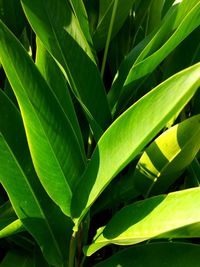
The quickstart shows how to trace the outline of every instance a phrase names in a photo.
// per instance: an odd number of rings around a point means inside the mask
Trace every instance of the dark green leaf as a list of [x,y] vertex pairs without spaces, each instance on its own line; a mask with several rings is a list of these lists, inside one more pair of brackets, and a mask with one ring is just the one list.
[[[109,27],[113,9],[113,7],[115,0],[102,0],[98,2],[100,6],[99,9],[99,14],[98,23],[93,35],[93,39],[95,46],[97,50],[104,48],[106,41],[108,33],[108,29]],[[114,21],[112,32],[112,36],[113,38],[120,29],[128,16],[133,5],[135,1],[136,0],[122,0],[124,1],[119,1],[118,3],[115,20]]]
[[199,267],[199,260],[200,246],[198,245],[183,243],[169,242],[171,243],[155,243],[142,245],[133,247],[122,251],[118,253],[112,257],[94,266],[95,267],[116,267],[120,266],[127,267],[134,267],[132,266],[141,267],[147,266],[150,267],[161,267],[159,266],[168,267]]

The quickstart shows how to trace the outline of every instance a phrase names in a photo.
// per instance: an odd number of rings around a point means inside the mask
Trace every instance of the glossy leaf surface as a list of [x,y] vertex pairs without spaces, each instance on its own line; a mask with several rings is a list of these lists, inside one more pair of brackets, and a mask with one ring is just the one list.
[[62,72],[56,62],[53,58],[48,52],[45,48],[41,41],[37,37],[36,64],[49,86],[55,94],[58,100],[60,105],[65,113],[71,124],[78,141],[80,145],[82,151],[83,157],[86,161],[86,157],[85,155],[83,142],[81,133],[80,128],[78,121],[73,104],[70,94],[67,82]]
[[[86,250],[87,255],[91,255],[96,251],[108,244],[129,245],[139,243],[149,239],[157,238],[160,236],[167,238],[171,238],[170,231],[174,230],[200,222],[200,215],[198,211],[200,203],[200,187],[171,193],[167,195],[162,195],[158,196],[134,203],[134,204],[127,206],[113,216],[110,222],[104,228],[99,230],[94,238],[93,243]],[[177,231],[177,235],[173,234],[173,238],[179,237],[179,233]]]
[[194,94],[200,83],[199,70],[200,72],[200,63],[193,66],[175,75],[161,84],[133,105],[116,120],[108,129],[100,139],[89,163],[72,199],[72,215],[75,219],[75,222],[79,223],[80,219],[88,210],[92,204],[113,178],[115,176],[124,168],[165,125],[173,116],[181,110]]
[[69,208],[73,188],[78,178],[84,169],[84,161],[79,144],[71,124],[62,109],[57,99],[26,52],[17,40],[8,30],[2,22],[0,24],[0,39],[1,43],[0,50],[0,59],[17,99],[21,111],[29,146],[35,169],[44,187],[53,200],[59,205],[65,214],[70,215]]
[[49,2],[37,0],[33,2],[29,0],[22,0],[23,6],[26,14],[34,30],[46,48],[62,66],[62,69],[66,75],[72,90],[82,106],[86,114],[96,139],[98,140],[102,133],[108,125],[111,119],[111,117],[105,92],[104,86],[99,73],[94,57],[86,40],[80,28],[79,24],[67,2],[64,0],[57,1],[51,0]]
[[138,191],[144,194],[144,195],[164,193],[172,183],[176,181],[176,180],[187,166],[192,162],[200,148],[200,115],[197,115],[173,127],[166,131],[155,140],[145,151],[139,161],[136,167],[135,173],[133,179],[135,184]]
[[[6,96],[0,90],[0,163],[0,181],[4,187],[8,195],[14,210],[26,229],[30,232],[36,240],[43,251],[45,257],[52,265],[59,266],[67,256],[67,244],[71,229],[72,226],[69,220],[65,217],[61,211],[50,199],[44,190],[39,181],[34,170],[29,153],[22,121],[19,112]],[[2,118],[6,116],[6,121]]]

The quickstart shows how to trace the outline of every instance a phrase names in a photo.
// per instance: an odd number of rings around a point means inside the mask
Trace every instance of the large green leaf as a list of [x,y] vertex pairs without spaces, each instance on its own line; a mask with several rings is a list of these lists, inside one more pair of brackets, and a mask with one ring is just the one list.
[[145,151],[139,161],[136,167],[135,172],[133,179],[136,186],[137,190],[145,195],[148,194],[157,194],[164,193],[172,183],[176,181],[176,180],[187,166],[192,162],[200,148],[200,115],[197,115],[178,124],[166,131],[155,140]]
[[[121,107],[126,105],[134,92],[133,88],[137,89],[138,83],[137,85],[138,80],[150,73],[186,38],[193,30],[199,26],[200,22],[200,5],[199,1],[195,0],[187,3],[189,1],[184,1],[172,7],[165,18],[163,20],[162,24],[156,32],[150,35],[134,48],[122,63],[119,72],[110,92],[109,95],[110,103],[114,113],[116,109],[121,109]],[[113,107],[116,103],[119,107]]]
[[200,70],[200,63],[199,63],[173,76],[158,86],[132,106],[117,119],[108,129],[101,138],[83,175],[72,198],[72,216],[74,217],[74,221],[78,224],[89,208],[113,178],[115,176],[124,168],[165,125],[173,116],[181,110],[194,94],[200,84],[200,78],[199,74]]
[[[93,34],[93,39],[95,46],[97,50],[104,48],[106,41],[108,33],[108,30],[112,14],[114,4],[115,0],[100,0],[99,3],[99,16],[97,26]],[[120,29],[122,26],[125,20],[129,14],[135,0],[125,0],[121,1],[118,1],[118,4],[115,18],[112,31],[112,37],[114,37]]]
[[69,120],[76,135],[79,142],[80,146],[82,149],[83,156],[84,160],[86,158],[84,148],[82,137],[82,136],[77,118],[71,97],[69,91],[66,79],[55,61],[45,48],[39,38],[37,38],[36,62],[36,64],[45,79],[52,90],[55,94],[61,106]]
[[89,46],[81,30],[78,22],[66,0],[55,1],[53,0],[45,1],[35,0],[37,1],[26,0],[22,0],[24,10],[34,30],[46,48],[62,66],[62,70],[64,70],[72,90],[77,98],[80,102],[86,114],[96,139],[98,139],[108,125],[111,119],[110,111],[109,109],[104,87],[96,63]]
[[162,237],[169,238],[173,236],[173,238],[180,237],[179,233],[170,235],[170,231],[195,224],[200,222],[200,215],[199,211],[200,199],[200,187],[171,193],[167,195],[162,195],[137,202],[124,208],[113,216],[110,222],[105,227],[99,230],[94,238],[93,242],[90,246],[86,248],[86,254],[90,255],[101,248],[108,244],[127,245],[136,244],[149,239],[158,238],[162,235]]
[[120,252],[104,261],[97,264],[93,267],[119,267],[117,266],[131,267],[135,266],[138,267],[142,267],[146,266],[151,267],[161,267],[159,266],[168,267],[199,267],[199,260],[200,246],[192,244],[175,242],[165,243],[156,242],[156,243],[142,245],[129,248]]
[[27,144],[24,130],[22,120],[18,111],[2,91],[0,91],[0,163],[0,181],[4,187],[8,195],[14,210],[26,229],[31,233],[41,248],[47,260],[53,265],[58,266],[67,258],[67,244],[71,231],[72,223],[51,200],[46,193],[40,183],[37,177],[32,164]]
[[0,21],[0,39],[1,43],[0,50],[0,60],[15,94],[21,111],[31,154],[35,168],[41,182],[51,197],[61,208],[65,214],[70,215],[69,207],[73,189],[84,169],[84,159],[75,133],[69,120],[66,116],[57,99],[51,89],[47,84],[29,56],[18,41],[8,30],[4,24]]

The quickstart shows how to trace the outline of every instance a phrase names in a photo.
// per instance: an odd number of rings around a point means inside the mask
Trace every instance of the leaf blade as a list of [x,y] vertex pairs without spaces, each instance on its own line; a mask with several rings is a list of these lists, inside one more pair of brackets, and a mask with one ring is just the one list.
[[[87,249],[87,255],[90,255],[99,249],[110,243],[121,245],[128,245],[140,243],[146,240],[156,238],[160,236],[167,238],[171,238],[170,231],[178,229],[182,227],[191,225],[200,221],[200,217],[198,211],[198,207],[200,200],[199,193],[200,187],[171,193],[167,195],[161,195],[137,202],[124,208],[115,215],[103,230],[94,240],[94,244],[91,244]],[[180,237],[177,235],[173,234],[173,237]]]
[[157,138],[145,151],[137,164],[133,179],[134,182],[138,191],[144,195],[148,194],[159,194],[164,193],[168,188],[181,174],[184,170],[192,161],[194,159],[200,148],[200,116],[196,115],[172,127]]
[[[197,64],[173,76],[158,86],[144,97],[137,102],[119,117],[108,129],[101,138],[97,145],[97,146],[82,178],[76,190],[72,199],[72,215],[77,225],[79,224],[81,219],[95,200],[117,173],[131,161],[140,151],[165,125],[174,115],[181,110],[194,94],[198,87],[200,82],[199,76],[200,64]],[[84,192],[81,196],[77,193],[81,191]],[[149,110],[153,111],[148,117]],[[182,83],[186,84],[183,89]]]
[[[72,127],[51,90],[26,52],[17,40],[8,30],[2,22],[0,24],[0,36],[1,40],[0,53],[0,58],[5,71],[14,91],[20,107],[31,154],[36,171],[43,185],[51,197],[61,208],[65,214],[69,215],[69,208],[73,187],[77,181],[77,179],[84,169],[84,160],[82,156],[81,150]],[[64,133],[68,131],[68,136]],[[68,161],[64,160],[68,157]]]
[[[30,232],[43,250],[45,256],[49,262],[56,266],[59,266],[67,256],[66,253],[68,233],[66,233],[66,228],[69,228],[69,233],[72,226],[71,222],[50,199],[47,195],[40,183],[34,170],[30,156],[27,144],[24,130],[22,120],[18,111],[16,108],[2,91],[0,91],[0,158],[1,162],[0,169],[0,180],[8,195],[14,210],[26,229]],[[61,238],[64,242],[59,242]],[[5,113],[7,119],[5,121]]]
[[[90,48],[79,26],[77,21],[66,0],[56,1],[51,0],[47,2],[37,0],[37,2],[33,2],[29,0],[22,0],[24,10],[34,30],[46,48],[60,64],[65,75],[66,75],[72,90],[74,94],[80,103],[87,117],[96,138],[98,140],[104,130],[108,125],[111,119],[111,114],[109,108],[104,86],[94,58]],[[68,51],[72,51],[69,54]]]

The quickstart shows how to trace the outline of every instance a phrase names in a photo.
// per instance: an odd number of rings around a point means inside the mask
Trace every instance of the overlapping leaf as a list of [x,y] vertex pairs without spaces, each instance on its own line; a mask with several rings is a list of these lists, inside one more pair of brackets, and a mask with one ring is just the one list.
[[84,173],[72,199],[72,216],[74,217],[74,221],[78,224],[89,208],[113,178],[116,175],[125,167],[164,126],[173,116],[181,110],[194,94],[200,84],[200,78],[199,74],[200,68],[200,63],[199,63],[173,76],[157,87],[133,105],[116,120],[108,129],[101,138]]
[[[83,0],[70,0],[70,3],[73,9],[73,11],[79,22],[81,28],[88,43],[92,46],[92,39],[91,37],[89,25],[87,13],[84,5]],[[92,47],[91,48],[92,50]]]
[[62,66],[62,69],[66,75],[72,90],[77,98],[80,102],[86,114],[96,139],[98,139],[110,122],[111,117],[103,83],[100,76],[94,57],[88,44],[82,32],[79,24],[70,7],[69,6],[67,1],[63,0],[57,1],[51,0],[47,2],[38,0],[34,1],[26,0],[22,0],[23,6],[26,14],[32,26],[39,38],[43,43],[46,48]]
[[50,87],[55,94],[58,100],[60,105],[65,113],[71,124],[74,130],[74,132],[80,145],[84,160],[86,158],[85,155],[84,147],[81,133],[79,125],[71,97],[69,91],[69,90],[66,79],[58,66],[55,61],[48,52],[43,45],[41,41],[37,38],[36,64],[45,79]]
[[110,244],[127,245],[136,244],[152,238],[157,238],[162,235],[162,237],[169,238],[173,236],[173,238],[180,237],[179,233],[171,235],[170,231],[178,229],[185,226],[189,226],[200,222],[200,213],[198,212],[200,203],[200,187],[171,193],[168,195],[162,195],[158,196],[134,203],[134,204],[127,206],[117,213],[106,226],[105,228],[99,230],[94,238],[93,243],[86,250],[86,254],[90,255],[106,245]]
[[145,195],[153,194],[164,193],[172,183],[176,181],[176,180],[187,166],[192,162],[200,148],[200,115],[197,115],[180,123],[173,127],[168,130],[161,135],[146,149],[139,161],[136,167],[135,173],[133,179],[137,189]]
[[4,94],[0,90],[0,163],[0,181],[4,187],[10,199],[12,206],[20,220],[14,222],[14,224],[5,229],[7,232],[12,230],[12,226],[20,226],[21,221],[24,226],[36,240],[43,251],[45,257],[52,265],[59,266],[67,257],[67,244],[71,229],[71,222],[65,217],[61,211],[50,199],[39,182],[34,170],[29,153],[22,121],[19,112]]
[[9,31],[4,24],[0,21],[0,39],[1,43],[0,50],[0,59],[10,83],[16,96],[22,115],[31,154],[36,171],[44,187],[53,200],[59,205],[65,214],[70,215],[69,207],[73,188],[77,182],[77,180],[84,170],[84,161],[78,141],[71,124],[59,104],[57,99],[26,52],[21,45]]
[[[184,1],[172,7],[163,21],[160,27],[157,32],[152,34],[148,36],[139,44],[133,49],[121,65],[119,72],[110,92],[109,95],[110,102],[114,113],[116,109],[120,109],[125,106],[131,97],[134,91],[133,89],[133,83],[150,73],[161,63],[163,59],[167,57],[171,51],[181,43],[193,30],[199,26],[200,22],[200,5],[199,1],[195,0],[190,2]],[[138,87],[137,83],[134,87]],[[117,103],[118,107],[114,107]]]

